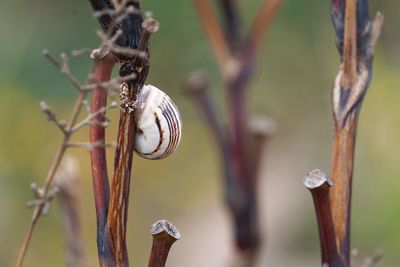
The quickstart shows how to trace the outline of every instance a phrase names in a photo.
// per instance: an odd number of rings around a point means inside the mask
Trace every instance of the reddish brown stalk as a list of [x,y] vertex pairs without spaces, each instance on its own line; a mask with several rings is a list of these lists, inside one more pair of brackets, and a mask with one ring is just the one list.
[[[353,170],[357,124],[360,109],[371,78],[373,50],[379,36],[383,22],[383,17],[379,12],[375,19],[371,25],[368,15],[367,2],[363,0],[357,4],[359,9],[356,14],[354,0],[350,0],[346,2],[346,14],[343,27],[341,19],[341,9],[337,9],[338,5],[334,3],[332,12],[334,24],[336,31],[338,43],[341,44],[341,37],[344,29],[344,43],[343,47],[342,64],[334,85],[332,97],[335,132],[332,160],[332,175],[335,185],[330,192],[330,198],[334,225],[336,237],[336,245],[341,256],[344,262],[348,265],[350,261],[350,227],[352,186]],[[361,20],[356,24],[356,15]],[[354,30],[355,25],[359,25],[358,29]],[[340,46],[338,52],[342,51]],[[353,47],[356,44],[357,48]]]
[[[103,146],[96,146],[91,151],[91,166],[92,170],[93,186],[97,218],[98,227],[104,226],[106,220],[110,193],[106,158],[105,139],[105,127],[101,124],[105,122],[105,114],[99,114],[91,120],[90,131],[90,142],[93,143],[103,144]],[[93,73],[94,75],[93,82],[98,83],[109,81],[112,73],[113,68],[116,62],[115,57],[109,53],[105,57],[95,60]],[[106,107],[107,103],[107,89],[100,87],[92,91],[91,104],[91,113],[95,113],[102,108]]]
[[356,133],[358,117],[358,110],[354,110],[347,120],[344,126],[336,129],[334,140],[332,160],[332,177],[335,177],[335,185],[331,191],[332,207],[336,237],[336,242],[340,252],[342,254],[348,255],[350,248],[350,227],[351,205],[352,181],[355,146]]
[[[135,139],[134,138],[136,129],[135,122],[135,111],[122,107],[120,114],[117,143],[114,161],[114,170],[106,228],[110,251],[116,262],[116,266],[128,266],[128,260],[126,244],[126,230],[128,211],[131,173]],[[149,67],[148,58],[136,57],[130,63],[130,68],[136,75],[135,79],[128,81],[129,92],[125,99],[121,99],[121,104],[126,103],[134,103],[137,95],[140,91],[147,77]],[[158,22],[152,19],[147,19],[143,24],[143,33],[140,39],[138,51],[143,52],[147,52],[149,39],[151,34],[158,30]]]
[[[107,262],[106,251],[109,246],[105,237],[105,227],[109,206],[110,190],[109,186],[107,165],[105,143],[105,128],[102,124],[105,120],[105,114],[99,114],[91,120],[90,131],[90,142],[102,144],[102,145],[94,147],[91,151],[91,163],[93,187],[96,211],[97,227],[97,243],[100,266],[107,266]],[[95,59],[93,73],[94,75],[94,83],[101,83],[110,80],[113,68],[116,62],[115,57],[109,53],[102,58]],[[106,107],[107,103],[107,89],[100,87],[92,91],[91,109],[91,113],[95,113],[102,108]]]
[[112,182],[109,209],[106,226],[108,235],[107,236],[110,246],[111,252],[115,258],[117,266],[128,266],[128,261],[126,243],[126,227],[129,198],[130,184],[131,171],[134,148],[135,120],[134,113],[128,113],[121,109],[119,123],[117,143],[114,165],[114,173]]
[[329,195],[330,187],[334,184],[324,173],[317,169],[311,172],[306,176],[305,176],[303,181],[306,188],[310,190],[313,198],[319,231],[322,264],[327,264],[331,267],[341,267],[346,266],[343,263],[337,250],[333,223],[332,219]]
[[151,229],[151,233],[153,237],[153,242],[148,264],[148,267],[164,267],[169,253],[170,249],[174,242],[181,238],[179,231],[174,225],[164,219],[153,224]]

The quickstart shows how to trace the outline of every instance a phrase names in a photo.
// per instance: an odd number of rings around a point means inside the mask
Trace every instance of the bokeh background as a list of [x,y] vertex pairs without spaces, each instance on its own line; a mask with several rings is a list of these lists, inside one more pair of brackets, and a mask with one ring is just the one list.
[[[330,107],[331,86],[338,67],[338,60],[329,13],[329,1],[303,1],[287,0],[280,11],[264,43],[258,63],[258,71],[248,91],[250,114],[266,114],[276,121],[279,129],[266,147],[260,187],[261,222],[266,241],[261,253],[260,266],[319,266],[319,246],[312,200],[302,184],[302,177],[310,170],[317,167],[329,173],[332,136],[332,121]],[[135,157],[129,210],[128,243],[131,265],[145,267],[151,244],[151,237],[148,230],[153,222],[166,217],[180,228],[183,238],[173,246],[168,266],[215,267],[226,266],[232,258],[231,229],[228,215],[223,203],[221,173],[217,151],[208,131],[190,102],[183,94],[183,81],[189,72],[200,69],[205,71],[211,80],[214,96],[223,115],[224,108],[222,84],[214,58],[191,1],[183,0],[156,1],[147,0],[142,3],[143,9],[151,11],[161,24],[160,31],[152,38],[151,47],[152,55],[149,82],[162,88],[172,96],[181,110],[184,122],[184,136],[180,147],[173,157],[160,161],[148,161]],[[28,185],[33,181],[42,184],[54,154],[60,143],[61,135],[53,125],[48,123],[38,107],[38,102],[45,99],[54,109],[60,118],[67,118],[77,93],[58,71],[41,56],[42,49],[47,48],[55,54],[85,47],[95,48],[99,41],[95,35],[98,25],[92,14],[88,1],[1,0],[0,8],[0,266],[13,266],[31,216],[31,211],[25,208],[25,202],[33,197]],[[372,15],[379,9],[385,14],[385,26],[376,51],[373,81],[363,105],[359,126],[356,152],[353,209],[352,246],[359,248],[362,257],[370,254],[377,248],[384,249],[386,255],[379,266],[397,266],[400,261],[400,123],[400,77],[400,36],[397,29],[400,24],[400,2],[393,0],[371,2]],[[28,252],[25,266],[64,266],[63,243],[58,206],[55,201],[50,214],[40,220]],[[96,266],[95,217],[88,151],[73,148],[68,153],[77,158],[81,165],[80,186],[80,206],[86,245],[90,266]],[[239,0],[244,25],[247,29],[263,1]],[[70,60],[74,74],[83,81],[92,64],[88,58]],[[108,130],[108,140],[115,140],[117,115],[112,111],[112,124]],[[87,141],[88,133],[86,128],[77,134],[75,141]]]

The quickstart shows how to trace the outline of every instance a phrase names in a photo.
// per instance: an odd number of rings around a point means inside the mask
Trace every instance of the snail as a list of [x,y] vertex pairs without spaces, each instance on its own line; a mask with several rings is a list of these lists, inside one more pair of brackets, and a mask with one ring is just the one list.
[[166,157],[173,153],[180,142],[182,131],[182,123],[180,114],[178,108],[168,95],[153,85],[144,85],[137,97],[136,108],[137,115],[136,124],[137,128],[135,138],[135,151],[142,157],[149,159],[161,159]]

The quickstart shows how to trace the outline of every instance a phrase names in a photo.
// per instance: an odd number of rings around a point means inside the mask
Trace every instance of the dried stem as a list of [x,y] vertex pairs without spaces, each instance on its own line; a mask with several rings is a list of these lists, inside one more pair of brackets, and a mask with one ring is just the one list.
[[360,109],[371,79],[373,50],[379,36],[383,22],[383,17],[379,12],[372,25],[369,19],[367,1],[363,0],[356,1],[348,0],[346,4],[346,13],[339,1],[332,1],[332,13],[339,53],[341,54],[342,63],[334,85],[332,97],[335,132],[332,161],[332,175],[335,185],[330,192],[330,198],[336,238],[336,246],[345,264],[349,265],[350,259],[350,224],[352,181],[357,123]]
[[[126,243],[126,228],[130,186],[131,171],[134,147],[134,138],[136,129],[135,122],[135,112],[128,109],[121,108],[118,132],[117,145],[114,163],[114,173],[112,183],[109,207],[109,214],[108,212],[106,227],[110,243],[111,252],[115,258],[117,266],[128,266],[128,261]],[[128,99],[123,100],[129,102],[134,102],[138,93],[147,77],[149,67],[148,58],[135,57],[126,65],[122,65],[120,73],[125,75],[124,67],[129,66],[128,70],[132,71],[136,74],[136,78],[128,82],[129,86]],[[149,19],[143,23],[143,33],[140,39],[138,50],[144,52],[148,51],[148,43],[151,33],[157,30],[159,24],[155,20]]]
[[329,195],[330,187],[334,184],[324,173],[317,169],[314,170],[304,177],[304,184],[306,188],[310,190],[313,198],[319,230],[321,253],[321,258],[322,264],[327,264],[333,267],[340,267],[345,266],[341,260],[336,245],[335,235],[331,213],[331,209]]
[[165,220],[161,220],[153,224],[150,231],[153,237],[153,242],[148,264],[148,267],[164,267],[169,253],[170,249],[174,242],[181,238],[181,234],[180,234],[178,229],[171,223]]
[[[214,109],[202,83],[198,91],[193,90],[191,94],[204,114],[222,153],[224,171],[226,183],[225,188],[227,202],[232,214],[235,227],[235,240],[236,246],[243,254],[250,254],[252,259],[259,246],[259,234],[256,187],[259,167],[250,164],[253,158],[261,159],[258,155],[250,153],[252,142],[248,141],[246,102],[246,89],[254,71],[254,63],[264,35],[282,0],[272,0],[266,3],[257,17],[247,39],[241,41],[239,19],[234,0],[221,0],[216,2],[222,11],[225,27],[224,34],[220,25],[211,8],[209,1],[195,0],[195,6],[198,12],[201,22],[214,51],[226,87],[228,107],[228,121],[229,129],[223,129],[217,119]],[[262,138],[261,139],[255,142],[266,140]],[[258,167],[257,171],[251,168]]]
[[[71,130],[75,124],[86,96],[86,92],[79,90],[79,94],[76,100],[70,116],[69,122],[65,127],[65,131],[63,139],[59,148],[56,154],[52,164],[48,172],[44,185],[42,189],[42,193],[41,197],[44,199],[48,196],[49,190],[54,178],[57,171],[63,158],[72,134]],[[34,230],[37,223],[42,213],[46,203],[43,202],[34,209],[31,221],[17,259],[16,267],[21,267],[23,263],[26,253],[28,247]],[[69,71],[66,58],[62,57],[63,64],[60,63],[52,57],[48,52],[44,52],[44,55],[53,63],[58,62],[58,64],[55,64],[60,70],[76,87],[80,89],[80,85],[78,86],[73,82],[77,79],[71,79],[72,76]]]
[[[105,122],[105,113],[101,113],[91,119],[92,124],[90,126],[90,142],[103,144],[103,146],[94,147],[91,151],[91,163],[93,187],[95,203],[97,223],[97,243],[100,266],[106,266],[105,251],[107,246],[105,237],[105,228],[108,211],[109,200],[110,196],[110,188],[108,178],[107,162],[106,158],[105,141],[105,128],[100,125]],[[110,80],[113,68],[116,62],[115,57],[109,53],[103,58],[95,60],[94,65],[93,78],[96,83],[101,83]],[[94,114],[103,107],[107,105],[107,95],[108,91],[99,86],[97,89],[93,90],[91,98],[91,113]]]

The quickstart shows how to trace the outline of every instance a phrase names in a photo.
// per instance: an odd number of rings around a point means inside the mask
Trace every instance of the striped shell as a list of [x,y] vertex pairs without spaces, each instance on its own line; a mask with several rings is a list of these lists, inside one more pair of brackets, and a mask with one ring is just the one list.
[[141,156],[148,159],[161,159],[166,157],[173,153],[177,147],[180,141],[182,132],[182,125],[180,113],[177,107],[168,95],[156,87],[151,85],[144,85],[138,96],[137,125],[137,129],[135,139],[135,151]]

